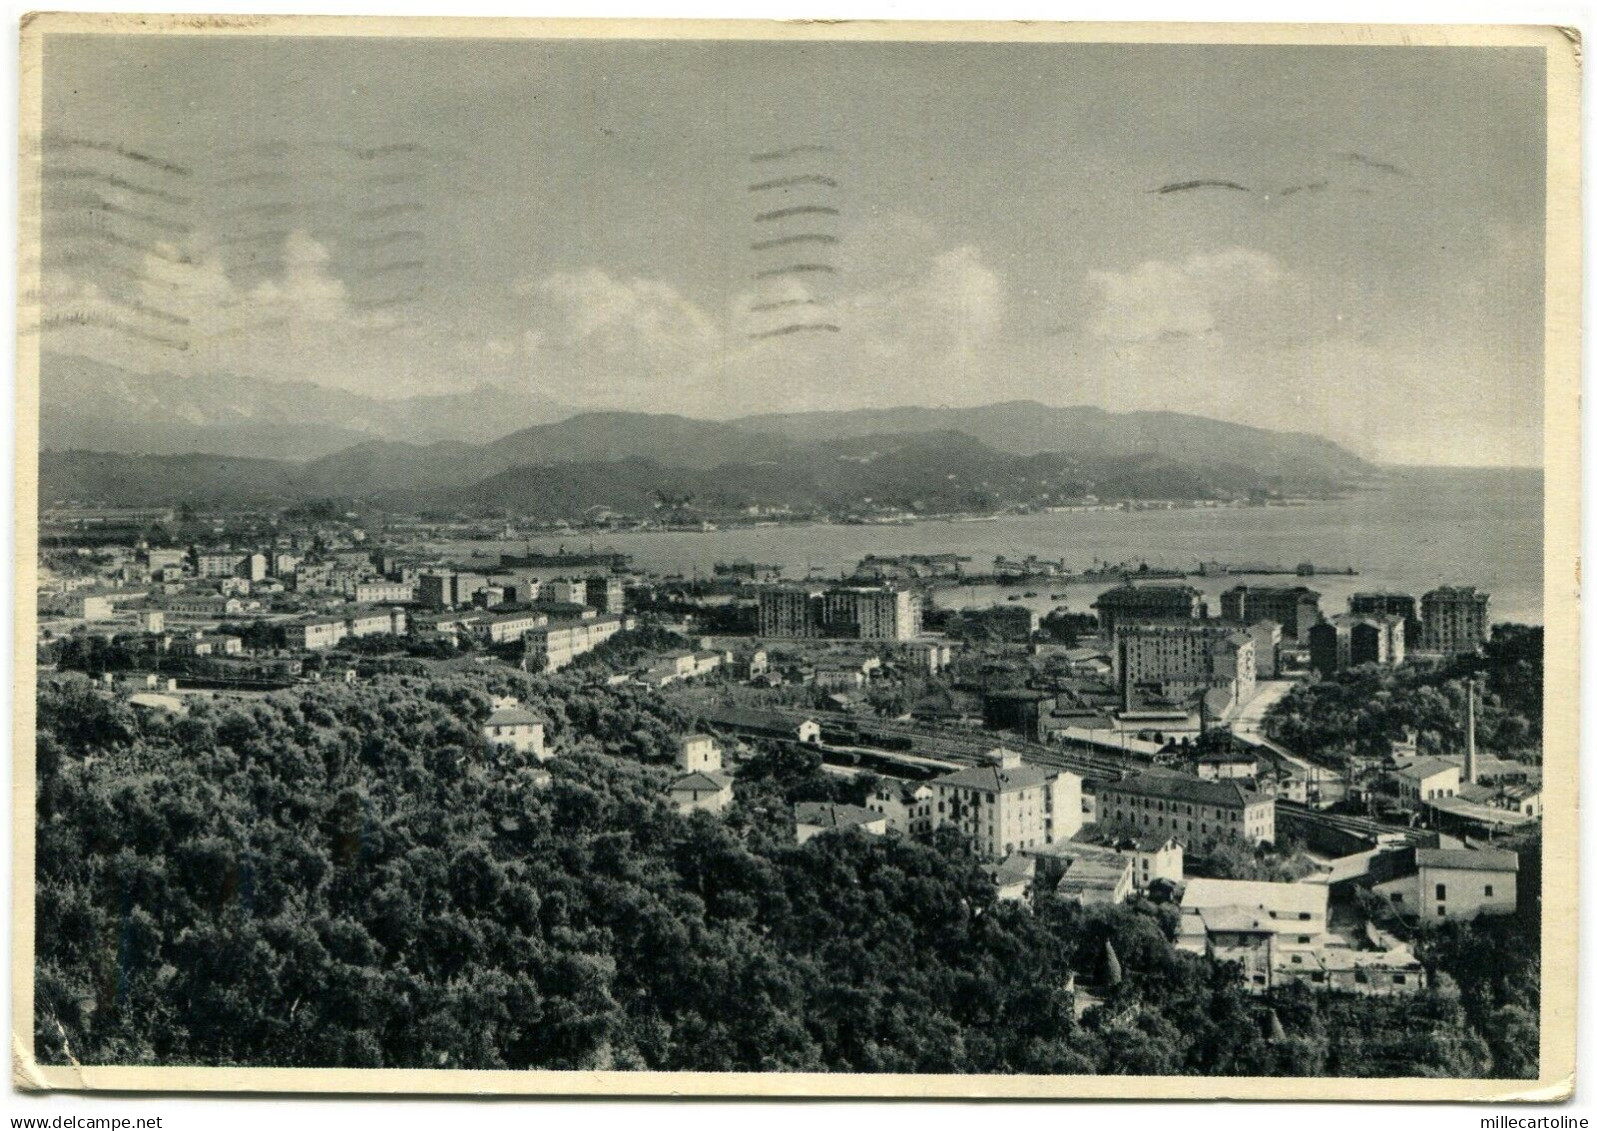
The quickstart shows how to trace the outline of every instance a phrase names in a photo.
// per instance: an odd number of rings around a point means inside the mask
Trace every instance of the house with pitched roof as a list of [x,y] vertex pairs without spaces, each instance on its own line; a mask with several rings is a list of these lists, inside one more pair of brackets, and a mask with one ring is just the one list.
[[1460,790],[1461,774],[1459,764],[1438,758],[1421,758],[1400,767],[1391,775],[1400,800],[1412,807],[1421,802],[1456,796]]
[[511,701],[510,705],[502,706],[494,710],[483,724],[483,735],[491,745],[514,750],[520,753],[531,753],[540,761],[545,761],[554,755],[544,745],[544,723],[541,717]]
[[685,815],[697,810],[719,813],[732,803],[734,797],[732,779],[718,771],[694,771],[674,780],[669,787],[669,795],[678,812]]
[[815,836],[825,833],[857,829],[870,835],[884,835],[887,830],[887,816],[859,806],[829,802],[801,802],[795,805],[796,839],[802,845]]

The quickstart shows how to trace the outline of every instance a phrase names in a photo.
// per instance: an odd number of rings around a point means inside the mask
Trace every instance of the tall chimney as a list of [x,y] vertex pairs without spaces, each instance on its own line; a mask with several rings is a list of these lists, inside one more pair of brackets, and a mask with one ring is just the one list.
[[1475,684],[1472,677],[1467,684],[1468,705],[1464,775],[1466,782],[1470,784],[1477,784],[1478,778],[1475,726]]

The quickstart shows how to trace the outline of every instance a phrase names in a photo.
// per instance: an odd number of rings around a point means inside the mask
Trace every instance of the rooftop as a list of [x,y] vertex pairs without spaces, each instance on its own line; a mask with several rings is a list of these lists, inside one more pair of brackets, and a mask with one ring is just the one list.
[[995,793],[1006,793],[1041,785],[1055,777],[1056,773],[1035,765],[1021,765],[1013,767],[988,766],[974,767],[934,779],[932,784]]
[[732,783],[730,778],[718,772],[699,771],[685,775],[674,780],[670,785],[671,792],[686,791],[721,790],[730,787]]
[[1460,769],[1457,764],[1437,758],[1423,758],[1404,766],[1400,767],[1397,772],[1404,777],[1422,781],[1436,775],[1450,771],[1456,772]]
[[796,823],[824,828],[846,828],[885,821],[884,815],[866,808],[840,803],[816,802],[802,802],[795,805]]
[[1101,792],[1112,792],[1196,804],[1220,806],[1244,806],[1262,799],[1257,794],[1232,782],[1206,781],[1185,774],[1169,773],[1143,773],[1116,783],[1105,783]]
[[1193,878],[1188,881],[1180,905],[1185,909],[1242,908],[1295,917],[1304,912],[1323,918],[1327,910],[1329,892],[1324,884],[1281,883]]
[[1498,850],[1438,849],[1415,849],[1415,861],[1418,866],[1477,871],[1503,871],[1518,872],[1518,856],[1515,852]]
[[541,717],[524,708],[518,707],[508,707],[494,711],[487,719],[485,725],[493,726],[524,725],[539,724],[543,722]]

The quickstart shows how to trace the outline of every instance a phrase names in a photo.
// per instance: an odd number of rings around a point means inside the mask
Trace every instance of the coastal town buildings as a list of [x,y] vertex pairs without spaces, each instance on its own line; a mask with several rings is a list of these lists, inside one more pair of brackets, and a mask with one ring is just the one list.
[[514,700],[506,700],[491,713],[483,724],[484,737],[491,745],[512,750],[518,753],[531,754],[541,762],[553,756],[545,744],[545,728],[543,719]]
[[1407,632],[1403,618],[1392,614],[1366,615],[1345,614],[1333,617],[1311,628],[1308,635],[1311,665],[1318,673],[1329,674],[1347,668],[1366,664],[1397,665],[1405,661]]
[[1427,848],[1415,847],[1384,855],[1389,858],[1387,870],[1372,887],[1375,892],[1386,897],[1397,910],[1425,922],[1474,919],[1479,916],[1514,912],[1517,902],[1518,855],[1511,851]]
[[970,768],[931,780],[936,797],[932,817],[933,829],[951,825],[970,837],[977,853],[990,857],[1003,857],[1015,852],[1072,838],[1082,825],[1081,777],[1067,771],[1023,763],[1018,752],[1000,748],[988,754],[993,764]]
[[1488,607],[1489,595],[1472,587],[1442,587],[1425,593],[1421,602],[1421,647],[1423,651],[1447,654],[1473,653],[1487,640],[1489,633]]
[[758,600],[758,630],[761,637],[777,639],[827,637],[900,642],[909,641],[920,633],[920,605],[913,591],[891,587],[837,586],[821,590],[787,586],[773,586],[760,589]]
[[1102,593],[1092,606],[1098,616],[1100,633],[1105,639],[1114,639],[1118,626],[1129,621],[1146,620],[1202,620],[1207,618],[1208,610],[1201,591],[1188,584],[1149,584],[1137,585],[1128,583]]
[[936,791],[927,783],[885,778],[866,801],[866,807],[887,817],[887,830],[917,836],[930,833],[934,826],[933,813]]
[[529,665],[537,664],[547,671],[557,671],[569,665],[576,657],[591,651],[623,629],[623,618],[609,615],[599,616],[590,612],[590,616],[573,619],[550,620],[544,624],[529,627],[522,633]]
[[1380,591],[1366,591],[1353,594],[1349,599],[1348,613],[1358,616],[1395,616],[1401,618],[1404,626],[1404,644],[1407,654],[1420,650],[1422,629],[1417,602],[1411,594]]
[[1115,683],[1122,691],[1146,685],[1156,686],[1166,697],[1181,700],[1219,690],[1226,707],[1240,702],[1253,693],[1257,678],[1255,637],[1249,632],[1222,622],[1187,620],[1131,622],[1120,620],[1113,635],[1112,670]]
[[1247,626],[1266,619],[1279,625],[1283,639],[1298,642],[1305,640],[1307,632],[1322,619],[1319,605],[1321,594],[1304,586],[1260,586],[1238,585],[1221,594],[1221,618]]
[[1134,835],[1155,835],[1179,840],[1184,844],[1208,843],[1225,836],[1253,843],[1269,843],[1275,840],[1275,801],[1233,781],[1204,781],[1184,774],[1151,772],[1099,785],[1096,797],[1098,823],[1122,827]]

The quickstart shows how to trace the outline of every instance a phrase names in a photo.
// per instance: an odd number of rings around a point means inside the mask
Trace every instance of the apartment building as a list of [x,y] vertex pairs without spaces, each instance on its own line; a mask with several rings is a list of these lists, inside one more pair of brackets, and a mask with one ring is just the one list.
[[1134,834],[1176,838],[1185,844],[1202,844],[1227,836],[1254,843],[1275,841],[1275,799],[1257,793],[1233,781],[1205,781],[1183,774],[1151,772],[1100,785],[1097,795],[1097,821],[1126,828]]
[[557,671],[570,664],[577,656],[587,653],[622,630],[623,618],[616,616],[595,616],[587,619],[559,620],[528,629],[523,636],[528,664],[539,664],[547,671]]
[[1137,585],[1129,583],[1102,593],[1092,605],[1099,619],[1100,635],[1107,639],[1113,639],[1119,626],[1129,621],[1156,620],[1207,620],[1208,612],[1201,591],[1192,586],[1155,584]]
[[1191,620],[1144,622],[1119,621],[1113,639],[1111,671],[1117,686],[1123,689],[1156,684],[1171,698],[1183,699],[1212,690],[1222,690],[1231,702],[1239,702],[1253,693],[1257,678],[1255,636],[1229,623]]
[[1321,594],[1304,586],[1260,586],[1238,585],[1221,594],[1221,615],[1224,620],[1249,625],[1268,620],[1280,625],[1283,638],[1301,642],[1306,639],[1307,632],[1322,619],[1319,605]]
[[1471,587],[1442,587],[1424,594],[1421,603],[1421,646],[1424,651],[1448,654],[1474,653],[1489,637],[1488,609],[1490,596]]
[[977,853],[992,858],[1004,858],[1012,853],[1072,838],[1082,825],[1081,778],[1071,772],[1024,764],[1017,752],[1001,748],[990,753],[994,764],[971,768],[934,779],[930,784],[936,795],[932,817],[933,829],[951,825],[969,836]]

